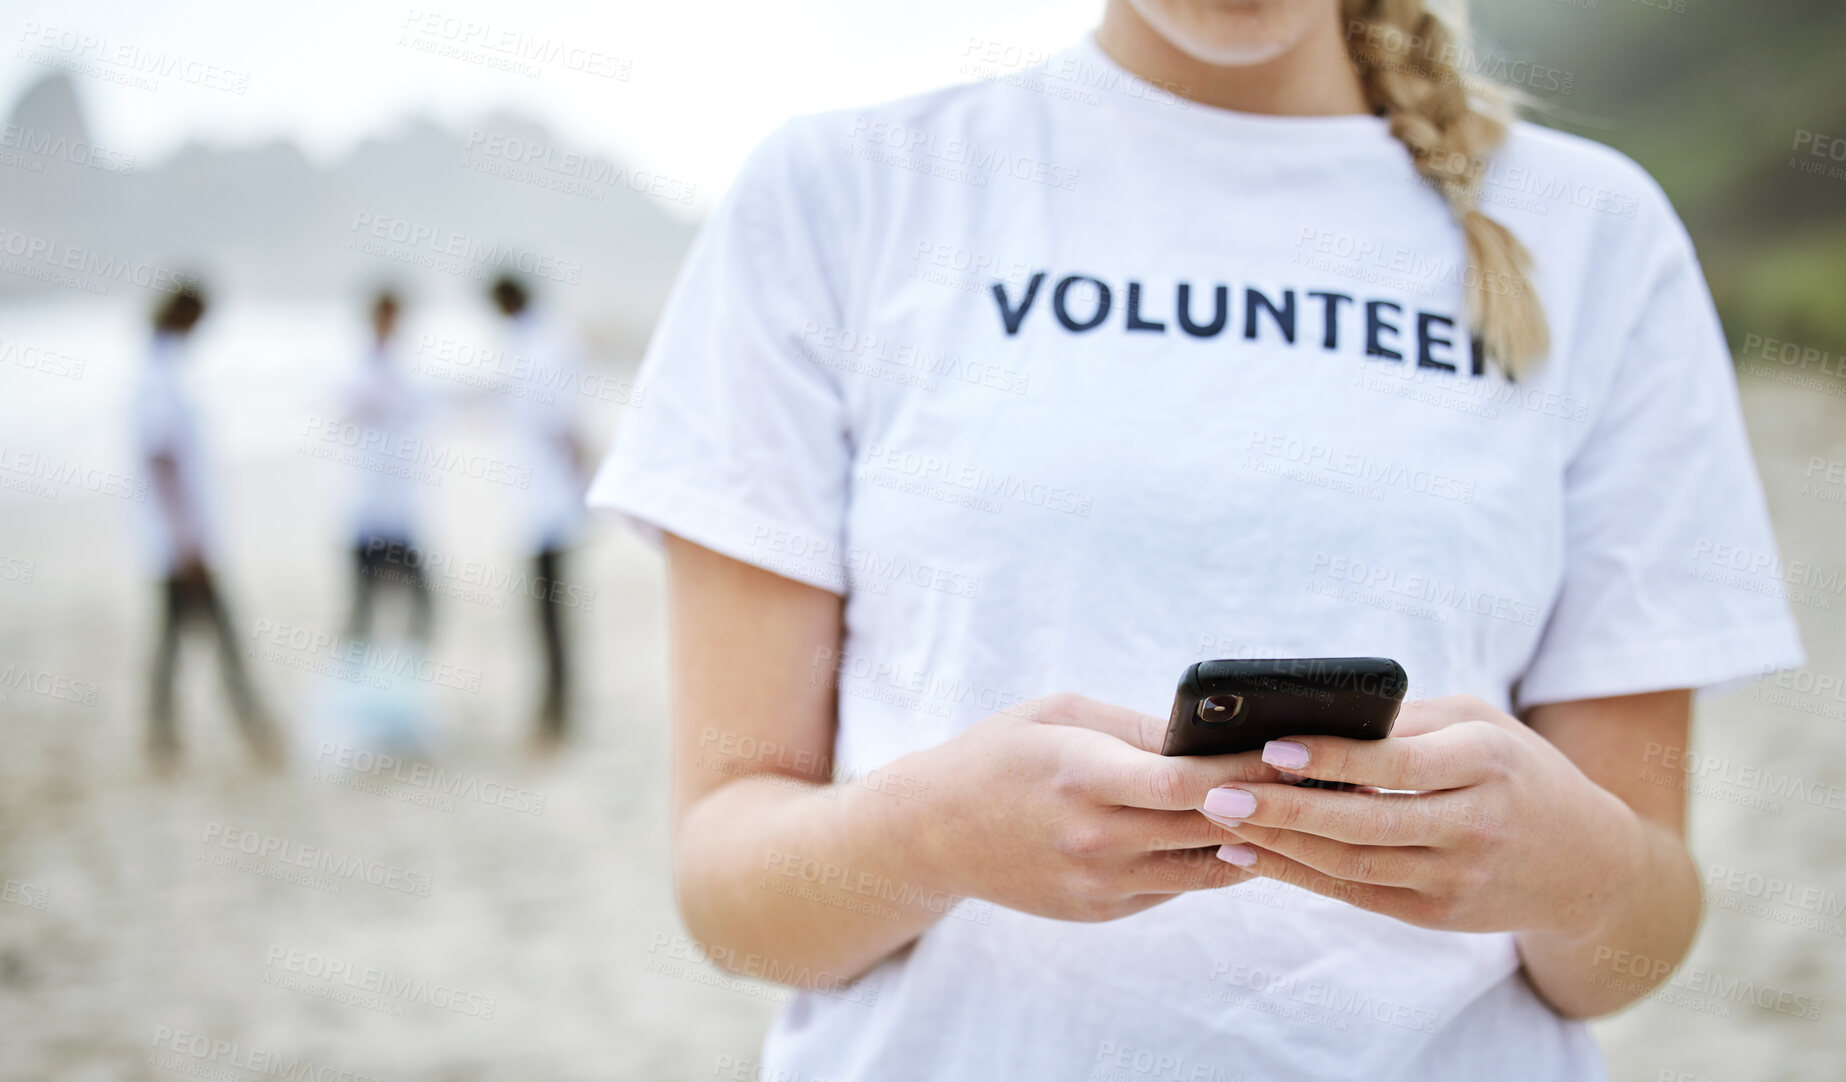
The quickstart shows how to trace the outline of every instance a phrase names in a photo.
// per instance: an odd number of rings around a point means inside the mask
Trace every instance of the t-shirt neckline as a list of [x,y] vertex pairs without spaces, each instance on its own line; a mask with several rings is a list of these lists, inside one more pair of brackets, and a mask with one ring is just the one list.
[[1103,70],[1107,76],[1098,82],[1103,102],[1134,113],[1139,122],[1180,128],[1194,138],[1215,136],[1246,143],[1263,143],[1350,152],[1384,147],[1402,153],[1384,118],[1368,113],[1293,115],[1242,112],[1199,102],[1141,78],[1108,55],[1096,41],[1093,33],[1086,33],[1065,52],[1078,66],[1087,65]]

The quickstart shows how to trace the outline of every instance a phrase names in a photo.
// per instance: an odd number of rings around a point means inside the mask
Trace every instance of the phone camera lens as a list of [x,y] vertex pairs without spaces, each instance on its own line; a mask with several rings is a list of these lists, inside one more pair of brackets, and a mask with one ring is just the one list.
[[1231,694],[1207,696],[1200,701],[1197,710],[1197,715],[1200,721],[1206,724],[1221,724],[1230,722],[1242,712],[1244,704],[1243,696]]

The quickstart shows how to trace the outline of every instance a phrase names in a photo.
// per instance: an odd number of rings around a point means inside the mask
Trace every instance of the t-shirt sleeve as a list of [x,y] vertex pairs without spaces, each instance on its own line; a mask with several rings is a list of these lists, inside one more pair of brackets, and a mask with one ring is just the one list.
[[1564,574],[1559,594],[1515,699],[1521,706],[1688,687],[1711,694],[1766,673],[1802,664],[1802,648],[1786,599],[1787,588],[1745,428],[1727,345],[1698,263],[1675,220],[1676,243],[1642,291],[1643,303],[1591,429],[1566,466],[1564,484]]
[[725,555],[836,593],[845,593],[842,553],[851,453],[845,401],[837,375],[802,350],[803,339],[817,327],[841,325],[838,283],[845,277],[837,247],[847,210],[817,175],[821,162],[789,125],[758,147],[699,235],[664,310],[636,380],[643,398],[628,414],[587,495],[589,506],[619,511],[656,544],[663,530]]

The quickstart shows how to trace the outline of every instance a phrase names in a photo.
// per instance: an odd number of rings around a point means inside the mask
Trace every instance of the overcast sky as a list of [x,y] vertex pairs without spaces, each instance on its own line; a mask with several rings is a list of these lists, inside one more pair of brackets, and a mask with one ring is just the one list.
[[[1079,38],[1099,17],[1103,0],[931,0],[925,3],[872,0],[642,0],[478,2],[451,0],[413,6],[383,0],[23,0],[0,19],[8,44],[0,58],[0,95],[7,105],[54,64],[82,69],[75,79],[99,145],[135,156],[145,169],[189,139],[225,145],[292,138],[319,160],[339,156],[360,139],[422,114],[460,129],[495,106],[518,106],[554,128],[567,148],[621,156],[640,167],[698,183],[697,210],[719,194],[748,150],[781,120],[795,114],[882,100],[958,81],[972,44],[1002,43],[1014,52],[1055,50]],[[488,67],[481,58],[524,63],[494,47],[551,42],[582,50],[512,71]]]

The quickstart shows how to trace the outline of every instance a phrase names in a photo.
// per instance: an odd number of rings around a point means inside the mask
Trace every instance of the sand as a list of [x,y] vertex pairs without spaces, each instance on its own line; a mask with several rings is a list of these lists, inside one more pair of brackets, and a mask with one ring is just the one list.
[[[0,660],[63,678],[49,694],[10,689],[0,707],[0,1077],[23,1079],[265,1078],[310,1067],[377,1079],[746,1079],[782,990],[724,976],[693,958],[672,904],[665,828],[663,611],[659,557],[613,522],[592,527],[568,576],[595,600],[572,612],[582,679],[578,735],[555,759],[533,758],[525,745],[536,697],[536,647],[525,597],[451,582],[431,655],[475,689],[398,677],[398,692],[419,696],[449,722],[440,781],[408,769],[328,775],[311,708],[340,683],[302,670],[312,651],[255,662],[255,671],[298,733],[295,762],[284,778],[253,771],[226,713],[206,650],[194,647],[181,685],[187,766],[175,782],[152,780],[141,762],[143,673],[155,614],[119,499],[61,491],[58,499],[11,495],[0,506]],[[1846,895],[1846,811],[1753,792],[1718,778],[1693,798],[1693,843],[1714,904],[1688,966],[1689,982],[1598,1026],[1617,1080],[1787,1080],[1846,1077],[1838,1007],[1846,991],[1840,898]],[[228,588],[244,626],[338,628],[347,599],[340,470],[259,432],[224,464]],[[1745,400],[1785,554],[1839,567],[1846,507],[1802,492],[1811,458],[1846,459],[1846,397],[1751,379]],[[1846,785],[1846,701],[1761,684],[1700,708],[1697,747],[1730,763],[1792,773],[1820,788]],[[494,532],[507,492],[445,479],[430,535],[457,560],[516,566],[514,542]],[[1815,673],[1840,674],[1846,596],[1828,595],[1829,606],[1797,605]],[[50,398],[62,390],[3,372],[1,418],[23,418],[18,392]],[[102,376],[84,383],[77,425],[109,423]],[[620,411],[602,410],[595,421],[603,435]],[[0,328],[20,332],[17,313],[0,313]],[[464,425],[456,440],[492,439]],[[1771,897],[1768,878],[1794,884]]]

